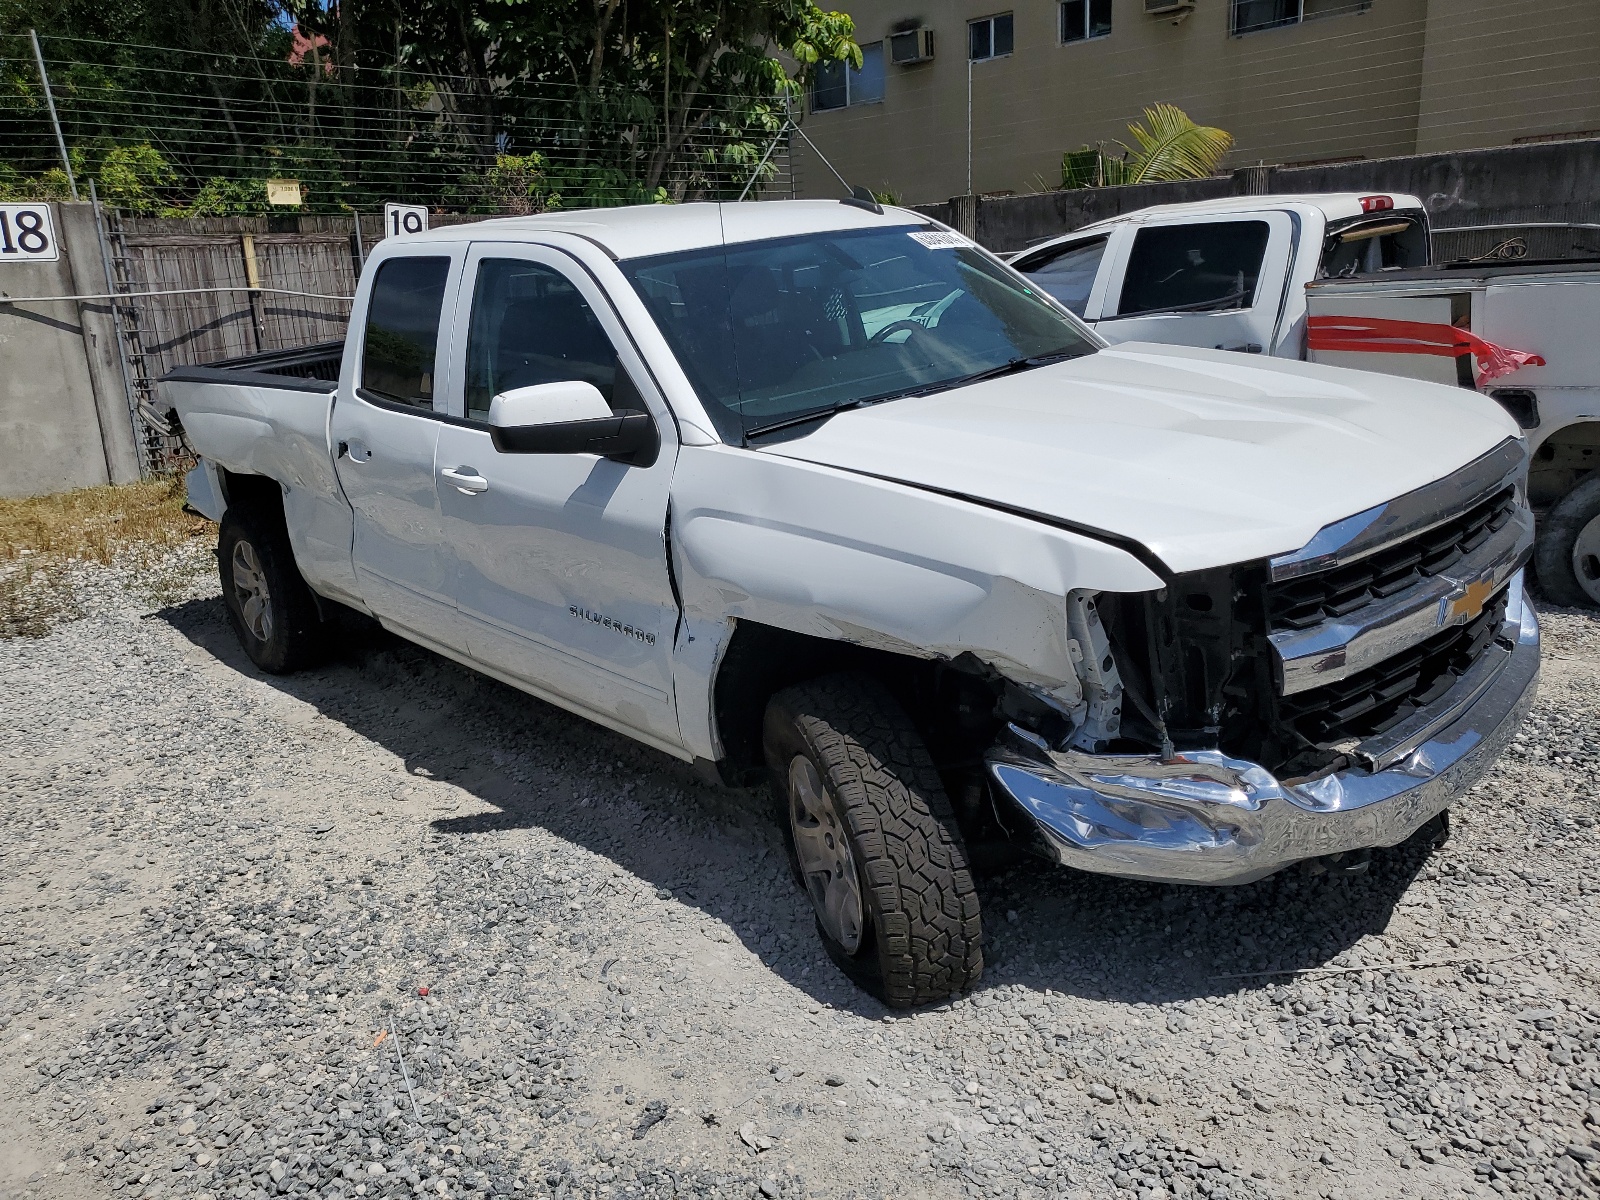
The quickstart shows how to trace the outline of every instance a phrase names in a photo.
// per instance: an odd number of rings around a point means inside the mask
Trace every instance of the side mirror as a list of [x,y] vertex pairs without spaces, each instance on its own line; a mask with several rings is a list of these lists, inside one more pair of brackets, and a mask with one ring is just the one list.
[[505,453],[561,454],[590,453],[644,467],[654,464],[659,450],[659,434],[648,412],[613,412],[597,388],[584,381],[563,381],[514,389],[493,396],[489,413],[490,435],[497,451]]

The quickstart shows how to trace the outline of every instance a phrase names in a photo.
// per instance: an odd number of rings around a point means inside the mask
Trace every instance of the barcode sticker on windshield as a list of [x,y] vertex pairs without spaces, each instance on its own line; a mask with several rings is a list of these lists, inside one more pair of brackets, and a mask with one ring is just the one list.
[[971,244],[967,239],[951,231],[932,230],[926,231],[910,232],[910,237],[929,249],[947,249],[964,248]]

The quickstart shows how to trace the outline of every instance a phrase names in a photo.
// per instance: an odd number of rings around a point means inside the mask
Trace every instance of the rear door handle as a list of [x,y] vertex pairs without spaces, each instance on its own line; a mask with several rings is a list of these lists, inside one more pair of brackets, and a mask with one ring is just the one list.
[[364,443],[356,440],[340,441],[339,446],[340,455],[347,458],[353,463],[360,464],[368,462],[372,457],[372,450]]
[[487,479],[475,473],[472,468],[463,466],[458,468],[443,468],[440,472],[441,476],[453,483],[458,491],[466,495],[474,495],[486,491],[489,485]]

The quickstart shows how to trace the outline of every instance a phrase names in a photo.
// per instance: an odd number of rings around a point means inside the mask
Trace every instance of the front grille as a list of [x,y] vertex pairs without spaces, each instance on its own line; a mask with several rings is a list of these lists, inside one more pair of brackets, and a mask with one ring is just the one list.
[[1273,631],[1296,631],[1312,627],[1329,619],[1343,617],[1375,601],[1398,594],[1425,579],[1444,572],[1480,546],[1515,516],[1517,504],[1513,489],[1508,487],[1437,527],[1367,555],[1354,562],[1301,578],[1267,585],[1269,625]]
[[1278,699],[1280,718],[1313,745],[1326,745],[1352,738],[1360,740],[1380,734],[1442,697],[1490,644],[1504,619],[1507,595],[1503,590],[1477,618],[1465,625],[1445,630],[1372,668],[1332,684]]

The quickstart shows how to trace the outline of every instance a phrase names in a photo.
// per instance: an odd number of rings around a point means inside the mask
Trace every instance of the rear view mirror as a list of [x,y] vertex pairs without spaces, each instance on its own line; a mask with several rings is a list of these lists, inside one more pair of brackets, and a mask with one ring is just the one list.
[[636,411],[614,412],[596,387],[584,381],[563,381],[514,389],[493,396],[489,413],[490,432],[495,449],[503,453],[557,454],[590,453],[644,467],[654,464],[659,448],[659,434],[649,413]]

